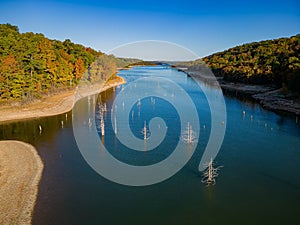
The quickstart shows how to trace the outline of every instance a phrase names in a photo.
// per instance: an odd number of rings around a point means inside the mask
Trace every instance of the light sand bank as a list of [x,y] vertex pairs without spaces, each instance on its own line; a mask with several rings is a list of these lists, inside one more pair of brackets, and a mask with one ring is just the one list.
[[38,186],[43,170],[43,164],[35,148],[31,145],[18,141],[0,141],[0,224],[31,224],[32,214],[38,194]]
[[120,85],[125,83],[125,79],[121,77],[118,77],[117,80],[112,80],[108,82],[104,85],[102,84],[98,84],[90,86],[80,86],[77,90],[64,92],[53,96],[43,98],[32,103],[27,105],[21,106],[6,106],[0,108],[0,122],[6,122],[10,121],[26,119],[44,117],[57,115],[71,111],[76,101],[83,97],[101,92],[113,87]]

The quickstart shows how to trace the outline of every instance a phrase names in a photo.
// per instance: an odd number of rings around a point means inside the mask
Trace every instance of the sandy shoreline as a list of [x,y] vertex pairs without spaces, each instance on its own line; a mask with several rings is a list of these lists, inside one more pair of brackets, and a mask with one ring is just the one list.
[[0,141],[0,224],[31,224],[32,215],[35,204],[37,198],[39,181],[40,181],[43,169],[43,164],[35,148],[32,146],[23,142],[17,141]]
[[[38,186],[42,175],[43,167],[43,163],[34,147],[26,143],[12,140],[0,141],[0,224],[31,224],[32,216],[38,192]],[[45,98],[31,104],[21,107],[4,107],[0,109],[0,122],[3,122],[56,115],[70,111],[78,100],[89,95],[95,94],[125,83],[126,82],[124,78],[119,77],[115,80],[111,80],[104,85],[100,84],[87,86],[81,86],[75,91],[69,91],[53,96]]]
[[81,98],[104,91],[112,87],[120,85],[126,82],[124,78],[118,77],[118,81],[110,81],[105,84],[100,84],[85,86],[81,86],[76,90],[64,92],[53,96],[43,98],[32,103],[24,106],[8,106],[0,108],[0,122],[6,122],[18,120],[51,116],[58,115],[70,111],[73,107],[76,102]]

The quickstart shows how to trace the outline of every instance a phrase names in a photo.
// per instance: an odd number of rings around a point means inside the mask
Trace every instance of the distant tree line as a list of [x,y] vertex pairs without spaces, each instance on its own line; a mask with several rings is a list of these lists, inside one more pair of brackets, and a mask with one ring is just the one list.
[[238,82],[254,84],[273,84],[282,87],[287,88],[292,91],[300,92],[300,34],[287,38],[282,38],[271,40],[250,43],[235,47],[222,52],[216,53],[202,59],[204,61],[198,60],[187,64],[191,68],[195,68],[203,63],[203,61],[210,67],[216,76],[222,76],[226,80],[234,82]]
[[109,56],[79,44],[74,44],[68,39],[63,42],[46,38],[43,34],[35,34],[31,32],[25,33],[20,33],[17,26],[6,24],[0,24],[0,102],[4,102],[10,100],[29,100],[40,97],[42,95],[54,93],[61,89],[74,88],[81,79],[91,83],[99,81],[104,81],[114,74],[118,65],[126,63],[121,59],[117,60],[114,56],[110,55]]
[[158,62],[150,61],[135,61],[137,62],[132,62],[126,66],[128,67],[131,66],[129,67],[136,66],[156,66],[160,64]]

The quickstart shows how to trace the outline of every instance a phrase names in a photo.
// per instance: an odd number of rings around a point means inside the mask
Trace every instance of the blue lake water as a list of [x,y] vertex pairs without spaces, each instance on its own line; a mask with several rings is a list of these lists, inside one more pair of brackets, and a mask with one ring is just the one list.
[[[135,166],[151,165],[167,158],[181,139],[180,116],[171,103],[161,98],[149,97],[141,99],[132,91],[132,97],[136,99],[136,103],[131,109],[126,121],[130,126],[132,132],[136,138],[143,139],[142,131],[145,123],[148,130],[150,120],[155,117],[162,117],[167,128],[166,136],[158,147],[150,151],[133,151],[117,139],[114,130],[115,122],[112,116],[114,99],[139,78],[158,78],[170,79],[184,89],[196,105],[200,123],[199,137],[195,152],[185,166],[171,178],[154,185],[135,187],[118,184],[107,179],[97,173],[87,164],[77,146],[72,126],[72,112],[52,117],[0,124],[0,139],[16,139],[28,142],[35,146],[45,165],[33,219],[33,224],[156,224],[226,224],[230,225],[249,224],[299,224],[300,192],[300,125],[295,118],[283,116],[265,110],[255,103],[225,96],[227,114],[226,131],[223,143],[215,160],[216,166],[223,166],[220,170],[214,186],[208,187],[200,181],[202,173],[197,169],[209,138],[211,126],[211,113],[203,91],[214,96],[216,89],[203,83],[199,86],[183,73],[170,67],[135,67],[129,70],[120,71],[119,75],[126,79],[127,84],[81,100],[77,104],[77,108],[86,107],[89,101],[95,101],[95,117],[86,119],[84,112],[81,116],[84,127],[90,122],[96,125],[99,139],[116,159]],[[190,109],[184,100],[182,93],[169,89],[168,82],[159,82],[153,89],[159,86],[160,90],[178,101],[188,113]],[[105,126],[105,134],[102,138],[99,110],[106,104],[106,110],[102,115]],[[121,130],[125,123],[117,122],[117,130]],[[43,126],[43,133],[39,132],[38,125]],[[91,144],[90,140],[86,139],[86,146]],[[118,105],[117,110],[122,111],[122,106]]]

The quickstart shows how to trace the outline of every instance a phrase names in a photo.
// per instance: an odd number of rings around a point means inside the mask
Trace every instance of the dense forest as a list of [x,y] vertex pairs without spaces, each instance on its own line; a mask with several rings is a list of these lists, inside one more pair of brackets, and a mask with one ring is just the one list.
[[[37,34],[30,32],[24,33],[20,33],[18,27],[8,24],[0,24],[0,103],[6,102],[10,100],[30,100],[54,93],[60,90],[74,88],[81,81],[88,83],[103,82],[116,73],[117,69],[131,65],[151,65],[156,63],[151,62],[147,63],[136,59],[125,59],[117,58],[112,55],[107,55],[88,47],[73,43],[68,39],[64,41],[52,40],[47,38],[42,34]],[[273,84],[286,89],[300,93],[300,34],[289,38],[283,38],[246,44],[229,49],[225,51],[213,54],[200,60],[184,63],[189,69],[194,70],[202,66],[204,61],[210,67],[216,76],[221,76],[227,81],[258,84]]]
[[39,97],[43,95],[48,95],[63,89],[74,88],[80,80],[90,83],[107,80],[112,75],[116,72],[117,67],[123,67],[129,63],[135,62],[138,60],[130,59],[118,59],[111,55],[106,55],[100,52],[81,45],[72,43],[69,39],[62,42],[57,40],[51,40],[47,38],[42,34],[35,34],[31,32],[25,33],[20,33],[18,27],[8,24],[0,24],[0,104],[9,100],[31,100]]
[[200,60],[188,63],[191,69],[195,69],[204,61],[212,70],[216,76],[221,76],[227,81],[257,84],[273,84],[279,87],[287,88],[292,91],[300,92],[300,34],[287,38],[282,38],[246,44],[229,49],[225,51],[213,54]]

